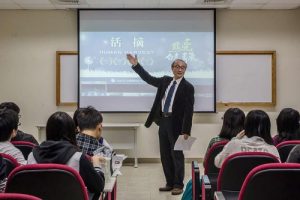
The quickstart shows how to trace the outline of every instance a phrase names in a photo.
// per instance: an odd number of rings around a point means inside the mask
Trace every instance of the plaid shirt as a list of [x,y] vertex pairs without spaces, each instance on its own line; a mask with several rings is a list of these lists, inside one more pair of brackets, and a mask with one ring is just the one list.
[[80,148],[82,152],[90,156],[96,155],[100,155],[106,157],[110,157],[113,150],[99,142],[96,138],[93,137],[82,133],[78,133],[76,136],[77,144],[79,148]]

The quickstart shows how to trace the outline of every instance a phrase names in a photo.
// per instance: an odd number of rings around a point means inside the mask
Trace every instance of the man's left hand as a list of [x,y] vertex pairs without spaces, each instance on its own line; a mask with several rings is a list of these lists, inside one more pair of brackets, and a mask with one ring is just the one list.
[[189,136],[188,134],[183,133],[184,139],[187,140]]

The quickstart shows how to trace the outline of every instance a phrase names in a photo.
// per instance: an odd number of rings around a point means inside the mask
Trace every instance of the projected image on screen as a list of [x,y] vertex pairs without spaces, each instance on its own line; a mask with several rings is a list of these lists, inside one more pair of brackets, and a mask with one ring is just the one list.
[[[203,21],[203,15],[207,18],[204,24],[198,25],[197,19],[182,18],[183,22],[171,17],[182,13],[160,10],[160,19],[156,11],[151,10],[146,20],[145,15],[145,11],[131,11],[111,13],[112,18],[109,18],[106,11],[102,10],[93,11],[83,10],[80,13],[79,54],[80,58],[79,67],[79,99],[80,107],[91,105],[102,111],[115,111],[130,112],[149,111],[155,98],[156,88],[145,83],[131,68],[131,66],[126,58],[126,53],[136,54],[140,64],[153,76],[160,77],[166,75],[172,76],[171,63],[177,58],[185,60],[188,65],[185,78],[193,84],[195,88],[195,111],[215,111],[215,97],[214,84],[215,75],[214,68],[214,59],[215,51],[214,46],[213,11],[207,10],[200,15]],[[181,12],[187,12],[189,11],[178,10]],[[133,12],[136,17],[132,17]],[[179,24],[184,22],[184,26]],[[139,14],[143,17],[137,17]]]

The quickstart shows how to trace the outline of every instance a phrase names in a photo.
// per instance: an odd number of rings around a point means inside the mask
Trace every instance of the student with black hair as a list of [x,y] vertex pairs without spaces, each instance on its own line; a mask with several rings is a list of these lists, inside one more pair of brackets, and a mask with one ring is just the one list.
[[271,125],[269,117],[264,111],[260,110],[251,110],[247,115],[245,121],[244,127],[244,131],[241,132],[234,138],[226,144],[221,152],[216,156],[215,161],[215,166],[219,168],[221,167],[225,159],[229,156],[235,153],[242,152],[267,152],[272,154],[280,160],[279,154],[276,148],[273,144],[272,137],[271,139],[270,129]]
[[[31,135],[23,132],[24,131],[18,130],[15,136],[10,140],[13,141],[25,141],[33,143],[37,145],[39,144],[35,138]],[[4,102],[0,104],[0,109],[9,109],[13,110],[17,113],[19,118],[20,118],[21,115],[19,115],[20,111],[20,109],[18,105],[13,102]]]
[[[204,160],[204,162],[207,155],[207,154],[212,146],[216,143],[221,141],[230,140],[234,137],[236,137],[236,135],[244,129],[245,114],[244,113],[241,109],[237,108],[230,108],[226,110],[222,119],[223,119],[223,122],[221,130],[218,136],[215,137],[211,139],[207,148]],[[203,166],[205,166],[205,164],[203,161]]]
[[13,138],[16,134],[19,121],[18,114],[14,111],[10,109],[0,109],[0,153],[8,154],[16,159],[18,163],[22,165],[26,164],[26,161],[21,151],[12,144],[11,143],[11,138]]
[[77,143],[79,147],[82,151],[83,152],[91,156],[96,155],[100,155],[104,157],[111,157],[112,152],[113,150],[112,149],[106,141],[101,137],[102,131],[102,126],[103,118],[100,112],[98,111],[94,108],[90,106],[86,108],[81,108],[76,115],[76,120],[78,124],[79,133],[76,136]]
[[94,197],[98,198],[100,194],[103,190],[105,182],[103,173],[100,168],[101,164],[101,160],[99,156],[95,156],[91,157],[91,162],[84,153],[80,152],[80,149],[76,146],[75,125],[73,120],[67,113],[63,112],[56,112],[50,116],[47,122],[46,129],[46,140],[38,146],[34,147],[33,151],[28,157],[28,164],[41,163],[49,163],[64,164],[69,166],[73,168],[78,171],[82,178],[88,190]]
[[299,136],[299,124],[300,116],[298,111],[294,109],[290,108],[284,108],[279,114],[276,120],[277,126],[277,130],[278,134],[273,137],[273,143],[275,146],[280,143],[284,141],[291,140],[296,140],[300,139]]

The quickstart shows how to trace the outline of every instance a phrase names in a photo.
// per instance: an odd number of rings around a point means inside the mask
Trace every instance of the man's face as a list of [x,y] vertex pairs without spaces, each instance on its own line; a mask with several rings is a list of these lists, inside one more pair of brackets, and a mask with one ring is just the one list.
[[174,75],[174,78],[177,79],[182,78],[184,76],[186,69],[186,65],[183,61],[179,60],[176,60],[173,66],[172,67],[172,71]]
[[100,139],[102,134],[102,123],[101,123],[97,125],[97,139]]

